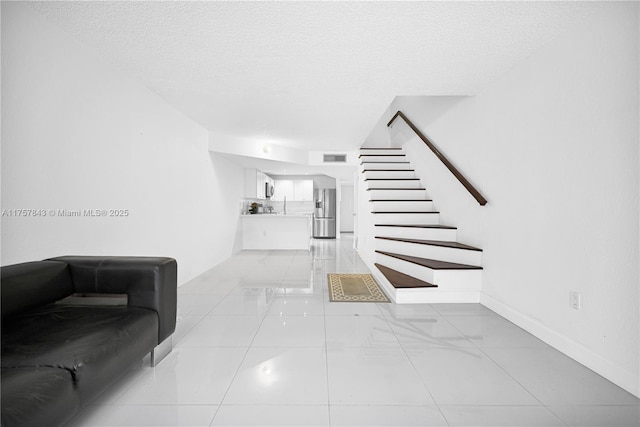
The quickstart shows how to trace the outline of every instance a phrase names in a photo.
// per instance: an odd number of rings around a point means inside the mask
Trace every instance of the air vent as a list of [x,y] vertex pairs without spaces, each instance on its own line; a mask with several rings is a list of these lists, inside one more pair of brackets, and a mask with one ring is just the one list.
[[346,154],[324,154],[323,157],[323,162],[326,163],[346,163]]

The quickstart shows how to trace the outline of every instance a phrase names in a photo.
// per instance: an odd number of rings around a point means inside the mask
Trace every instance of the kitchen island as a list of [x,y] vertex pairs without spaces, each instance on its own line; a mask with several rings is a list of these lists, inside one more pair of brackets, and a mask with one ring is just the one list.
[[243,250],[309,250],[311,241],[311,214],[243,214],[241,217]]

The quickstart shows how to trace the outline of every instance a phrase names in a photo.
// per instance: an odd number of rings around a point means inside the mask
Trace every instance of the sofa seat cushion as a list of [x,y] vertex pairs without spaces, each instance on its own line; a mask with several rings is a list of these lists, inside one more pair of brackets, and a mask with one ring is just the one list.
[[80,406],[78,397],[74,390],[73,380],[70,372],[65,369],[42,367],[44,368],[24,368],[2,369],[0,374],[2,378],[1,401],[2,408],[1,425],[5,427],[20,426],[25,427],[29,426],[38,427],[50,425],[60,425],[68,421],[78,410]]
[[2,345],[1,364],[3,368],[20,367],[53,367],[66,369],[70,373],[83,404],[94,397],[127,370],[145,354],[151,351],[158,343],[158,318],[155,312],[147,309],[122,306],[89,306],[50,304],[12,317],[3,321],[2,330]]

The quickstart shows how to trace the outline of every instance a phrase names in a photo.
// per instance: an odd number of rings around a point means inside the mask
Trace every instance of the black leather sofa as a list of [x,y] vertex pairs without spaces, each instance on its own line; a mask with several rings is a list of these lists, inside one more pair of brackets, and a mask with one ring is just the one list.
[[[95,398],[134,364],[150,353],[152,366],[158,362],[158,352],[167,353],[171,348],[171,336],[176,326],[177,266],[175,259],[154,257],[100,257],[67,256],[1,267],[1,315],[2,319],[1,354],[1,427],[63,425],[75,415],[81,407]],[[117,298],[105,298],[106,293]]]

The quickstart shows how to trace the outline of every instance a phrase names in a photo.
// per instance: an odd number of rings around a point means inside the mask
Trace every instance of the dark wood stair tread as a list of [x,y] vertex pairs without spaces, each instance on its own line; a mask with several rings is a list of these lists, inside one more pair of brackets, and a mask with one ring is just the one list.
[[482,249],[463,244],[453,241],[423,240],[425,239],[414,239],[391,237],[379,236],[375,236],[376,239],[381,239],[395,241],[411,243],[435,246],[476,251],[482,251]]
[[403,157],[406,155],[404,154],[360,154],[359,157],[360,158],[364,156],[375,156],[379,157],[383,156],[387,156],[392,157],[390,156],[397,157]]
[[371,199],[368,201],[373,202],[431,202],[434,200],[430,199]]
[[365,178],[364,182],[365,181],[417,181],[420,179],[418,178]]
[[367,188],[367,191],[374,190],[426,190],[426,188],[412,188],[414,187],[408,188],[404,188],[384,187],[379,187],[377,188]]
[[378,268],[391,284],[395,289],[402,288],[425,288],[438,287],[437,285],[426,282],[409,275],[400,272],[380,264],[376,263],[374,265]]
[[417,213],[418,214],[439,214],[439,212],[437,211],[373,211],[370,213],[375,214],[413,214]]
[[415,170],[413,169],[363,169],[362,173],[369,172],[373,172],[371,171],[378,172],[415,172]]
[[361,165],[368,164],[382,163],[393,164],[407,164],[411,162],[405,161],[365,161],[367,162],[362,162],[360,163]]
[[463,264],[430,259],[411,256],[376,250],[375,252],[391,257],[429,268],[435,270],[482,270],[482,267]]
[[424,228],[447,229],[452,229],[456,231],[457,227],[448,226],[444,225],[432,224],[374,224],[374,226],[387,227],[396,227],[419,228]]

